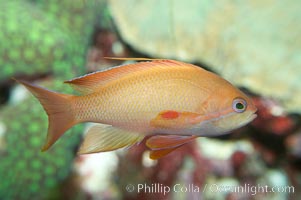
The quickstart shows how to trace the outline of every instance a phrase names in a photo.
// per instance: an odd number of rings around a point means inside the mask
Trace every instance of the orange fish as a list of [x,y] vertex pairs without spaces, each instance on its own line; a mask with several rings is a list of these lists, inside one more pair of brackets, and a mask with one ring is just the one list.
[[63,133],[76,124],[84,122],[94,122],[98,124],[89,129],[79,150],[80,154],[110,151],[138,143],[146,136],[151,136],[145,143],[152,150],[150,155],[151,159],[157,159],[200,136],[215,136],[227,133],[248,123],[256,117],[256,108],[250,99],[243,93],[228,82],[215,74],[194,65],[173,60],[155,59],[141,59],[147,61],[124,65],[79,77],[65,82],[71,85],[83,95],[77,96],[57,93],[23,81],[18,81],[26,87],[40,101],[48,115],[49,122],[47,140],[42,150],[45,151],[55,143]]

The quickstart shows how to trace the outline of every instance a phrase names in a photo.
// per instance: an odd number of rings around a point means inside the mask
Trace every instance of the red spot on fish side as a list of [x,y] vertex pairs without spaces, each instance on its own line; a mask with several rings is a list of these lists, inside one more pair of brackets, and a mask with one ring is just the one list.
[[161,114],[162,118],[169,119],[175,119],[179,117],[179,113],[175,111],[167,111]]

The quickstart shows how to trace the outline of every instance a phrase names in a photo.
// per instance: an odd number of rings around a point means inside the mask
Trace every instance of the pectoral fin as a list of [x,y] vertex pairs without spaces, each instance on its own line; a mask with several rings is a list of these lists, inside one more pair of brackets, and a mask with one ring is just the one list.
[[161,149],[172,148],[180,146],[193,140],[198,137],[196,136],[187,136],[169,135],[157,135],[150,138],[146,141],[146,144],[149,148],[154,149]]
[[153,159],[158,159],[164,156],[178,148],[183,145],[193,140],[198,137],[196,136],[187,136],[169,135],[165,136],[159,135],[157,135],[150,138],[146,141],[146,146],[147,146],[152,150],[150,154],[150,158]]
[[156,117],[150,121],[151,126],[158,128],[168,128],[172,129],[183,128],[193,125],[199,122],[198,119],[200,116],[200,115],[196,113],[186,112],[180,112],[169,110],[168,111],[164,111],[159,113]]
[[84,138],[84,140],[80,147],[80,148],[78,152],[80,154],[84,154],[110,151],[125,147],[129,147],[130,146],[141,141],[144,137],[144,135],[139,134],[128,131],[122,130],[109,125],[97,124],[99,125],[95,125],[89,129]]

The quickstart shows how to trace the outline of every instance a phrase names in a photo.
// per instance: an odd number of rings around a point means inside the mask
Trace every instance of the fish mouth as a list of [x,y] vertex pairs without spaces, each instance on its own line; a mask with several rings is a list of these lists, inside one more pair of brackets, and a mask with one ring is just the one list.
[[253,121],[257,116],[257,114],[252,112],[246,119],[246,120],[239,125],[239,127],[245,126],[247,124]]
[[256,111],[257,113],[257,109],[255,105],[251,104],[250,107],[250,115],[248,117],[248,123],[254,120],[257,116]]
[[257,116],[257,115],[258,114],[254,113],[250,115],[248,119],[249,121],[250,122],[254,120]]

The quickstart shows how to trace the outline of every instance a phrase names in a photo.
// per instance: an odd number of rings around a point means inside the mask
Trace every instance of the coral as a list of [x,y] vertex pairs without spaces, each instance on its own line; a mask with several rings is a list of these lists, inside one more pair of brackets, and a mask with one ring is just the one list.
[[[41,106],[36,99],[31,96],[14,105],[8,105],[1,110],[0,119],[4,132],[1,137],[2,145],[0,151],[1,156],[0,165],[0,175],[1,179],[0,186],[0,199],[49,199],[54,196],[60,197],[61,193],[57,190],[65,179],[70,175],[73,159],[75,156],[76,149],[80,141],[80,137],[83,130],[83,125],[76,126],[66,133],[51,149],[46,152],[39,151],[46,139],[47,127],[47,118],[45,113]],[[48,87],[62,91],[67,91],[61,82],[52,82],[47,84]]]
[[14,0],[10,1],[0,0],[0,27],[1,31],[0,36],[0,64],[1,68],[0,81],[2,81],[16,75],[27,75],[53,73],[58,76],[71,78],[75,74],[80,74],[84,72],[83,67],[85,59],[85,52],[94,27],[96,23],[98,8],[101,8],[100,0],[87,1],[79,0],[47,1],[43,0],[31,1],[22,0],[20,1]]
[[294,119],[287,114],[281,106],[281,105],[274,100],[266,98],[259,97],[255,97],[254,96],[253,101],[258,109],[258,113],[257,111],[258,116],[252,123],[253,126],[259,129],[259,131],[267,133],[281,136],[282,135],[286,135],[292,132],[295,128],[297,124]]
[[20,103],[21,96],[15,97],[16,101],[6,102],[13,82],[9,78],[16,77],[21,79],[36,80],[48,76],[48,81],[41,83],[54,90],[70,93],[69,87],[62,84],[62,79],[68,79],[83,74],[86,70],[84,66],[87,47],[99,16],[100,8],[105,5],[105,1],[99,0],[88,1],[82,0],[56,0],[52,1],[42,0],[16,0],[8,1],[0,0],[0,32],[0,65],[1,69],[0,78],[1,94],[0,99],[1,103],[8,103],[0,106],[0,175],[1,179],[0,186],[0,199],[6,200],[13,199],[66,199],[66,195],[76,195],[76,190],[72,187],[72,194],[68,191],[63,191],[66,184],[70,187],[68,182],[75,182],[69,179],[72,170],[73,162],[83,129],[83,125],[78,125],[66,133],[49,151],[42,153],[40,149],[46,140],[47,126],[48,122],[45,112],[35,98],[31,96]]

